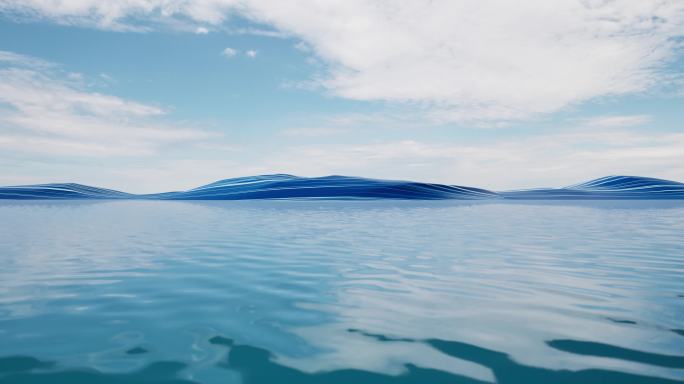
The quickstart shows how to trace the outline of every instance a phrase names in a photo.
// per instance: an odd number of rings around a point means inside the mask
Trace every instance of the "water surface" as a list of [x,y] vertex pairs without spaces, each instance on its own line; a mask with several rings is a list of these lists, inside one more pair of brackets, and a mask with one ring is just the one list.
[[215,383],[669,383],[684,381],[684,204],[674,202],[561,202],[547,203],[263,201],[243,202],[91,201],[24,202],[3,201],[0,210],[0,383],[188,382]]

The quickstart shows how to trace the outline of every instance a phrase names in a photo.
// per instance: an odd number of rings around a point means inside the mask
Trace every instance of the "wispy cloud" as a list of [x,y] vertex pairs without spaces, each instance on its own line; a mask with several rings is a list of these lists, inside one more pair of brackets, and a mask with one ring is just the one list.
[[268,37],[285,39],[286,38],[290,38],[293,36],[286,32],[276,30],[272,29],[254,28],[238,28],[234,29],[229,27],[226,31],[228,33],[238,35],[250,35]]
[[52,67],[55,65],[48,61],[33,57],[12,52],[0,50],[0,65],[5,66],[10,66],[8,65],[25,67],[42,68]]
[[221,51],[221,54],[226,57],[230,58],[235,56],[237,54],[237,50],[229,47],[227,47]]
[[281,131],[280,134],[284,136],[293,137],[317,137],[334,136],[346,133],[349,131],[343,128],[333,127],[300,127],[298,128],[289,128]]
[[253,50],[247,50],[245,53],[246,56],[250,58],[255,58],[257,56],[258,52],[259,51]]
[[615,115],[613,116],[600,116],[583,120],[583,123],[588,126],[603,128],[614,127],[621,127],[636,126],[648,123],[651,119],[651,117],[647,115]]
[[145,155],[153,154],[164,145],[190,141],[205,140],[215,135],[206,131],[158,122],[167,113],[163,108],[96,92],[82,87],[83,82],[80,74],[77,79],[68,72],[56,70],[38,59],[2,52],[0,56],[12,60],[4,60],[5,65],[0,66],[0,106],[5,107],[0,110],[0,145],[3,149],[26,152],[80,156]]

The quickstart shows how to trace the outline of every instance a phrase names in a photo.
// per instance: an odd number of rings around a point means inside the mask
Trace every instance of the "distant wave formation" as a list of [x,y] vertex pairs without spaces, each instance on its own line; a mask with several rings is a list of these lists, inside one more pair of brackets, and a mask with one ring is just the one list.
[[502,198],[528,200],[575,200],[579,199],[586,200],[611,199],[684,199],[684,183],[654,178],[631,176],[608,176],[562,188],[546,188],[499,192]]
[[135,195],[113,190],[72,183],[54,183],[52,184],[44,184],[17,186],[0,187],[0,199],[33,199],[37,200],[50,199],[129,199],[138,197]]
[[471,200],[503,199],[524,200],[569,200],[626,199],[684,199],[684,183],[653,178],[632,176],[609,176],[562,188],[544,188],[497,192],[480,188],[406,181],[385,180],[343,176],[331,176],[308,178],[281,174],[226,179],[185,191],[169,192],[153,194],[135,194],[71,183],[62,183],[0,187],[0,199],[43,200],[100,199],[193,200],[299,199],[354,199]]

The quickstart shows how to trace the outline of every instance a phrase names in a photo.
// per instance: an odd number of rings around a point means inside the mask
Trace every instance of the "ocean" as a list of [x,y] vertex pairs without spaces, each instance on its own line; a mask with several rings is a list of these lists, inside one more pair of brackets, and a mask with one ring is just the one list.
[[0,383],[547,383],[684,383],[684,201],[325,201],[136,201],[4,201],[0,201]]

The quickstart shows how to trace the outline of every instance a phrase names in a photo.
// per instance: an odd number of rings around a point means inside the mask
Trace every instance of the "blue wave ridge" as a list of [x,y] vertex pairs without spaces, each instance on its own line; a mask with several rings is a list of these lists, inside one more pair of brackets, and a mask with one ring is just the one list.
[[595,200],[608,199],[612,200],[631,199],[636,200],[651,199],[684,199],[684,183],[654,178],[633,176],[608,176],[561,188],[548,188],[508,191],[499,193],[503,198],[525,200]]
[[71,183],[0,187],[0,199],[43,200],[94,199],[196,200],[296,199],[328,199],[351,200],[359,199],[464,200],[508,199],[515,200],[604,200],[634,199],[684,199],[684,183],[653,178],[632,176],[609,176],[561,188],[545,188],[497,192],[471,187],[403,181],[373,179],[343,176],[331,176],[308,178],[281,174],[226,179],[185,191],[169,192],[153,194],[135,194]]
[[0,187],[0,199],[39,200],[43,200],[48,199],[52,200],[67,199],[126,199],[135,198],[136,195],[113,190],[72,183],[55,183],[51,184],[46,184]]
[[275,174],[227,179],[219,181],[187,191],[166,193],[146,196],[146,198],[173,200],[233,200],[256,199],[304,199],[308,198],[327,199],[412,199],[416,200],[457,199],[486,199],[499,197],[496,193],[482,189],[467,187],[404,181],[383,180],[343,176],[330,176],[311,178],[307,178],[284,174]]

